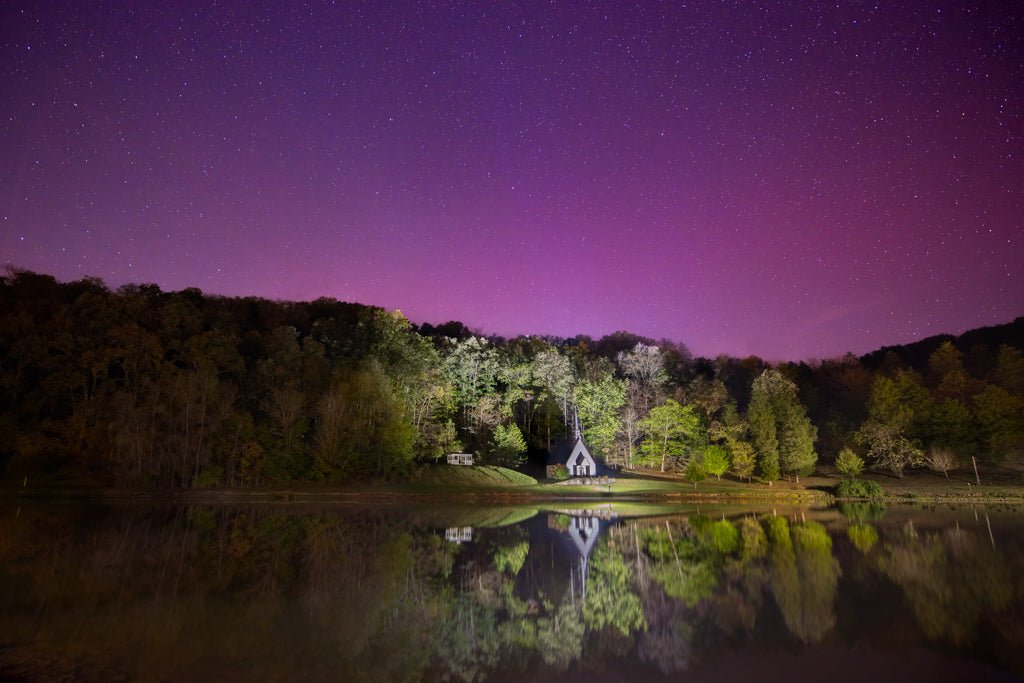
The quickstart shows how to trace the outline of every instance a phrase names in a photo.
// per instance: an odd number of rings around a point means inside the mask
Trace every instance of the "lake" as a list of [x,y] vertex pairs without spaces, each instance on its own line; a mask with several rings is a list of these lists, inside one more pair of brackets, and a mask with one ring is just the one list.
[[222,506],[25,504],[0,506],[0,680],[527,681],[999,681],[1020,680],[1024,671],[1024,517],[1019,509],[998,506],[917,508],[857,505],[826,509],[719,506],[593,506],[577,502],[543,507],[364,505],[282,505]]

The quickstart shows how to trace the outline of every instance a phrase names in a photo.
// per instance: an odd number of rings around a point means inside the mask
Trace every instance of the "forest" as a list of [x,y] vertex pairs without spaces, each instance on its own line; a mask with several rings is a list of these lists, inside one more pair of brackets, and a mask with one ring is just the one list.
[[619,332],[603,337],[485,337],[458,323],[412,325],[400,312],[325,298],[299,303],[210,295],[193,288],[169,293],[150,283],[111,289],[94,277],[64,284],[48,275],[10,268],[0,278],[0,469],[7,478],[77,478],[118,486],[147,488],[264,487],[296,482],[340,482],[402,478],[452,452],[473,452],[480,463],[536,467],[577,417],[592,453],[610,468],[686,473],[687,477],[730,476],[764,484],[808,474],[824,463],[850,474],[867,467],[902,475],[907,468],[925,467],[945,473],[972,457],[997,463],[1024,462],[1024,320],[854,356],[813,361],[772,363],[759,358],[694,357],[683,343]]

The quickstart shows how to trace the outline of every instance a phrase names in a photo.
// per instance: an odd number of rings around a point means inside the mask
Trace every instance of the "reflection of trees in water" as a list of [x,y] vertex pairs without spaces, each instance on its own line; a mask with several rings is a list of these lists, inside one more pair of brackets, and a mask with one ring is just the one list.
[[[731,520],[695,516],[599,525],[587,566],[586,598],[571,567],[580,568],[564,519],[554,519],[549,528],[518,526],[481,530],[470,544],[456,545],[406,519],[378,514],[281,514],[264,508],[252,510],[177,510],[117,513],[95,520],[38,516],[0,522],[0,578],[8,589],[0,594],[0,632],[27,646],[0,655],[27,666],[28,678],[60,678],[59,652],[70,671],[91,672],[85,678],[108,678],[118,671],[131,678],[231,678],[288,679],[300,670],[307,679],[417,680],[438,671],[466,680],[484,680],[494,668],[528,671],[534,665],[557,671],[599,669],[603,662],[629,656],[667,673],[686,670],[726,646],[777,636],[765,604],[776,604],[786,628],[797,642],[818,643],[835,627],[839,568],[827,530],[818,523],[751,515]],[[845,555],[847,581],[872,582],[883,576],[904,590],[907,603],[926,637],[958,644],[973,642],[988,623],[995,626],[1004,649],[1018,651],[1024,629],[1011,607],[1021,601],[1013,579],[1023,567],[1015,548],[996,552],[984,531],[914,533],[909,529],[851,524],[837,538],[857,546]]]
[[691,623],[692,613],[678,600],[668,598],[662,591],[648,591],[646,596],[645,611],[648,628],[639,638],[638,647],[638,655],[641,660],[653,664],[664,674],[688,670],[692,656],[692,648],[693,628]]
[[840,569],[831,552],[831,540],[823,526],[813,521],[790,526],[785,518],[773,517],[768,522],[770,577],[771,589],[785,622],[791,633],[805,643],[819,642],[835,623],[834,602]]
[[617,630],[622,636],[628,636],[645,627],[645,621],[639,598],[633,591],[632,572],[625,559],[616,549],[606,544],[598,548],[590,563],[590,573],[589,592],[584,602],[583,615],[588,628],[598,630],[607,626]]
[[550,615],[538,620],[538,630],[537,647],[545,664],[549,665],[557,671],[564,671],[575,661],[581,657],[585,631],[580,606],[569,602],[561,605],[552,611]]
[[[980,624],[985,615],[997,615],[1011,605],[1018,581],[1014,579],[1015,573],[1002,554],[995,552],[987,538],[983,541],[974,533],[957,528],[938,532],[919,533],[909,524],[884,542],[877,560],[880,571],[903,589],[906,601],[924,632],[929,638],[943,640],[958,645],[967,645],[977,638]],[[1018,639],[1021,634],[1018,620]]]

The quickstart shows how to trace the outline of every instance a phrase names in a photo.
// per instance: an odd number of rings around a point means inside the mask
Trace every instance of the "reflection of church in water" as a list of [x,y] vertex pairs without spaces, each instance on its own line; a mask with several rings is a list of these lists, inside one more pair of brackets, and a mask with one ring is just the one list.
[[594,514],[589,511],[581,511],[585,514],[570,515],[568,528],[560,528],[560,535],[564,540],[563,546],[568,550],[571,556],[569,581],[570,597],[574,602],[578,597],[582,602],[586,597],[589,559],[596,545],[604,519],[600,514]]

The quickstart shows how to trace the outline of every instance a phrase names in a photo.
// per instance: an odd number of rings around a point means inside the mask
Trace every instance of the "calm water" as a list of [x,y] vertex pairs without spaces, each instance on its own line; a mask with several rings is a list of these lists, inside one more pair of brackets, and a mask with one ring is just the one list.
[[0,678],[7,680],[160,680],[507,681],[546,680],[830,681],[1019,680],[1024,672],[1024,517],[1019,510],[965,507],[930,510],[862,508],[819,510],[708,507],[648,510],[649,516],[618,516],[606,510],[541,510],[526,508],[406,509],[252,507],[236,508],[23,506],[0,508]]

